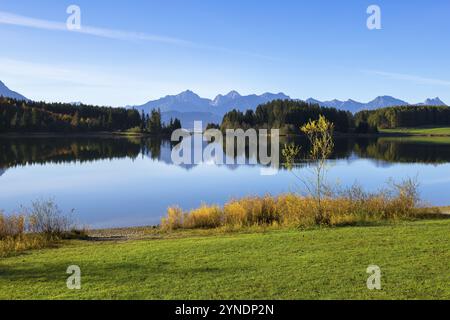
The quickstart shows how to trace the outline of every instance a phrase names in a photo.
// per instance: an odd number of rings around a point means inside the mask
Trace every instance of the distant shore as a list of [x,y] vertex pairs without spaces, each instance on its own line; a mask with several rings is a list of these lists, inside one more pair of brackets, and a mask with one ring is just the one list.
[[[355,133],[351,132],[347,133],[335,132],[336,137],[395,137],[450,137],[450,127],[417,127],[415,128],[382,129],[377,133]],[[100,132],[72,132],[68,133],[62,132],[32,132],[0,133],[0,137],[43,137],[41,138],[50,137],[58,137],[62,136],[67,137],[158,137],[167,138],[171,136],[167,135],[155,135],[147,133],[135,132],[117,131],[109,132],[104,131]],[[280,134],[280,136],[297,136],[297,134]]]
[[0,137],[23,138],[39,138],[62,137],[100,137],[98,138],[105,137],[169,137],[166,135],[156,135],[145,133],[123,132],[80,132],[76,133],[52,132],[35,132],[37,133],[29,132],[25,132],[21,133],[0,133]]

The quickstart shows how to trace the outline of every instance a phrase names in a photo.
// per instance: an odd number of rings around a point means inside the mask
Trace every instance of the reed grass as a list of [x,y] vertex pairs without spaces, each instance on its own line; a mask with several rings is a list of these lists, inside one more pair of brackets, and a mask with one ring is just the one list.
[[87,231],[78,229],[72,221],[70,215],[63,214],[56,204],[51,200],[39,200],[32,203],[31,209],[24,209],[24,213],[7,215],[0,211],[0,257],[8,256],[13,254],[32,249],[39,249],[51,246],[63,239],[78,239],[87,237]]
[[[223,227],[236,229],[241,227],[266,226],[312,227],[317,225],[317,202],[314,197],[302,196],[293,193],[289,193],[273,197],[269,195],[249,197],[229,201],[222,207],[215,205],[208,206],[204,204],[200,208],[186,212],[182,211],[179,207],[168,208],[167,217],[162,220],[161,226],[163,230],[188,229],[209,229]],[[320,211],[331,219],[329,226],[345,225],[379,221],[392,221],[416,217],[419,212],[417,185],[411,180],[407,180],[399,184],[392,183],[390,187],[374,193],[364,192],[358,185],[322,199]]]

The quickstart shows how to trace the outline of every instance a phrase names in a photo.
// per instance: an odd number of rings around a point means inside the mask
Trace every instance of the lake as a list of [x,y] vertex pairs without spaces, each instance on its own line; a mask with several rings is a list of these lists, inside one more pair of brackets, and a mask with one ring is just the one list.
[[[196,207],[204,203],[221,205],[229,199],[251,195],[277,194],[299,190],[299,182],[292,172],[281,168],[277,175],[261,176],[261,165],[216,165],[209,162],[196,165],[174,165],[171,159],[172,143],[158,138],[138,138],[103,136],[86,136],[74,137],[60,136],[56,137],[0,137],[0,208],[9,213],[20,211],[21,206],[29,206],[31,201],[41,198],[45,199],[52,198],[66,212],[75,209],[74,215],[78,223],[94,228],[157,225],[169,206],[177,205],[186,210]],[[422,199],[431,205],[450,205],[450,138],[414,138],[380,137],[376,138],[337,138],[335,151],[329,162],[328,182],[347,187],[357,182],[370,191],[374,191],[385,185],[390,178],[397,180],[416,176],[419,182]],[[294,172],[305,177],[310,169],[307,162],[298,164]],[[302,139],[296,139],[297,144],[303,145],[304,152],[308,147]]]

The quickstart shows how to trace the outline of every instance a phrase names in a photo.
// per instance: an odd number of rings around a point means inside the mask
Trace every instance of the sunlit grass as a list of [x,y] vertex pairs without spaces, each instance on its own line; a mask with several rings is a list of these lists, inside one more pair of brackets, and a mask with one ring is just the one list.
[[415,128],[407,128],[385,129],[381,129],[380,132],[385,133],[411,134],[412,135],[437,135],[450,136],[450,127],[417,127]]
[[[177,238],[111,242],[70,241],[58,248],[28,252],[24,255],[0,259],[0,299],[450,299],[449,277],[450,243],[448,233],[450,229],[450,220],[431,220],[429,221],[403,222],[372,227],[315,228],[301,231],[297,229],[268,229],[264,232],[212,233],[203,236],[195,235],[190,231],[176,231]],[[369,291],[366,286],[367,266],[377,264],[382,270],[382,290]],[[67,270],[68,265],[78,265],[81,269],[82,290],[70,290],[66,288]]]

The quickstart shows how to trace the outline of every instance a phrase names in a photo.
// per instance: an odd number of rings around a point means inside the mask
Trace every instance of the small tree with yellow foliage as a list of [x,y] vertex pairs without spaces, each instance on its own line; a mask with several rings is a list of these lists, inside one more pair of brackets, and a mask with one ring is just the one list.
[[310,192],[314,198],[317,206],[317,213],[315,219],[317,224],[330,224],[330,216],[324,212],[322,205],[322,199],[326,191],[325,179],[327,160],[332,154],[334,147],[333,135],[334,129],[333,123],[329,122],[324,116],[320,116],[318,120],[311,120],[305,125],[300,128],[302,132],[306,135],[311,144],[311,148],[309,154],[309,158],[314,162],[314,179],[310,181]]

